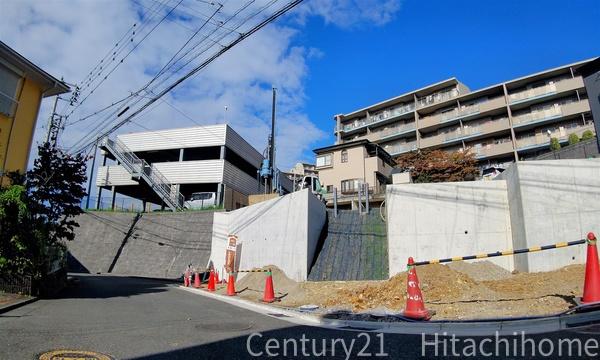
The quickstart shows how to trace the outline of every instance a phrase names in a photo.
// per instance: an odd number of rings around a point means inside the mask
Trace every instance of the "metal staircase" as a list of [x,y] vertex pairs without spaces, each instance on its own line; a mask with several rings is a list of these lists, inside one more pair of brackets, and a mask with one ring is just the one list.
[[101,145],[112,154],[115,158],[131,175],[133,179],[145,181],[169,208],[173,211],[182,210],[184,203],[184,197],[166,178],[161,172],[136,155],[119,140],[112,140],[107,137],[102,140]]

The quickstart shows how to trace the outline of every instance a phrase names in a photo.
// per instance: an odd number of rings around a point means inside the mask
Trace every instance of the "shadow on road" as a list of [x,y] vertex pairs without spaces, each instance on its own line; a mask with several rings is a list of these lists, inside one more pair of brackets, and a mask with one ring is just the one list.
[[55,298],[59,299],[98,298],[128,297],[151,293],[158,293],[167,291],[168,287],[173,286],[173,281],[165,280],[146,279],[141,278],[105,275],[70,274],[73,280],[69,282],[69,286],[60,292]]

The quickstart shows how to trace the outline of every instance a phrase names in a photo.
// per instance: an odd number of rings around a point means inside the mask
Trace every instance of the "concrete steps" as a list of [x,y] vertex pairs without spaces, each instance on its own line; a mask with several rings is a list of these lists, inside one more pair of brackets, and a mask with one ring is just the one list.
[[328,218],[327,231],[320,250],[307,278],[312,281],[357,280],[380,280],[388,278],[388,255],[386,225],[379,216],[379,209],[372,209],[370,213],[362,215],[357,211],[345,210],[339,211],[337,218],[333,216],[333,211],[328,211]]

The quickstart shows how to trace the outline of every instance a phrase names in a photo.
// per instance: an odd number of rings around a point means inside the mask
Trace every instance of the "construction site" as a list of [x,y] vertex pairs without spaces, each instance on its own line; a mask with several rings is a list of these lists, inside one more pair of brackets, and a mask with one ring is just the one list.
[[600,204],[600,162],[596,159],[552,160],[516,163],[495,180],[453,183],[388,185],[384,204],[367,206],[365,197],[355,210],[329,208],[308,188],[231,211],[205,211],[150,213],[122,213],[89,211],[80,216],[76,239],[69,244],[71,272],[128,275],[171,279],[199,289],[211,287],[215,294],[230,295],[256,303],[264,303],[266,274],[271,274],[272,306],[300,311],[324,318],[379,319],[388,315],[401,314],[407,309],[407,262],[413,258],[420,285],[424,305],[431,316],[416,318],[436,320],[460,320],[517,318],[560,314],[579,305],[584,289],[588,233],[599,233]]

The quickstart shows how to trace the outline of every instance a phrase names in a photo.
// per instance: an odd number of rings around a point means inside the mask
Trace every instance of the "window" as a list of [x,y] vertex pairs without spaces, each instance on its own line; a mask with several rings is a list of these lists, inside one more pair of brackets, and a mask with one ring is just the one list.
[[0,63],[0,113],[10,117],[14,115],[14,111],[17,103],[16,99],[16,95],[19,82],[20,76],[5,66]]
[[332,156],[331,154],[327,154],[325,155],[317,156],[316,166],[318,167],[331,166],[332,164]]
[[333,193],[333,185],[327,185],[326,190],[327,188],[327,193]]
[[346,150],[342,150],[341,155],[341,162],[343,163],[347,163],[348,161],[348,151]]
[[360,179],[351,179],[347,180],[343,180],[341,183],[341,192],[344,193],[353,193],[358,192],[358,189],[363,180]]

